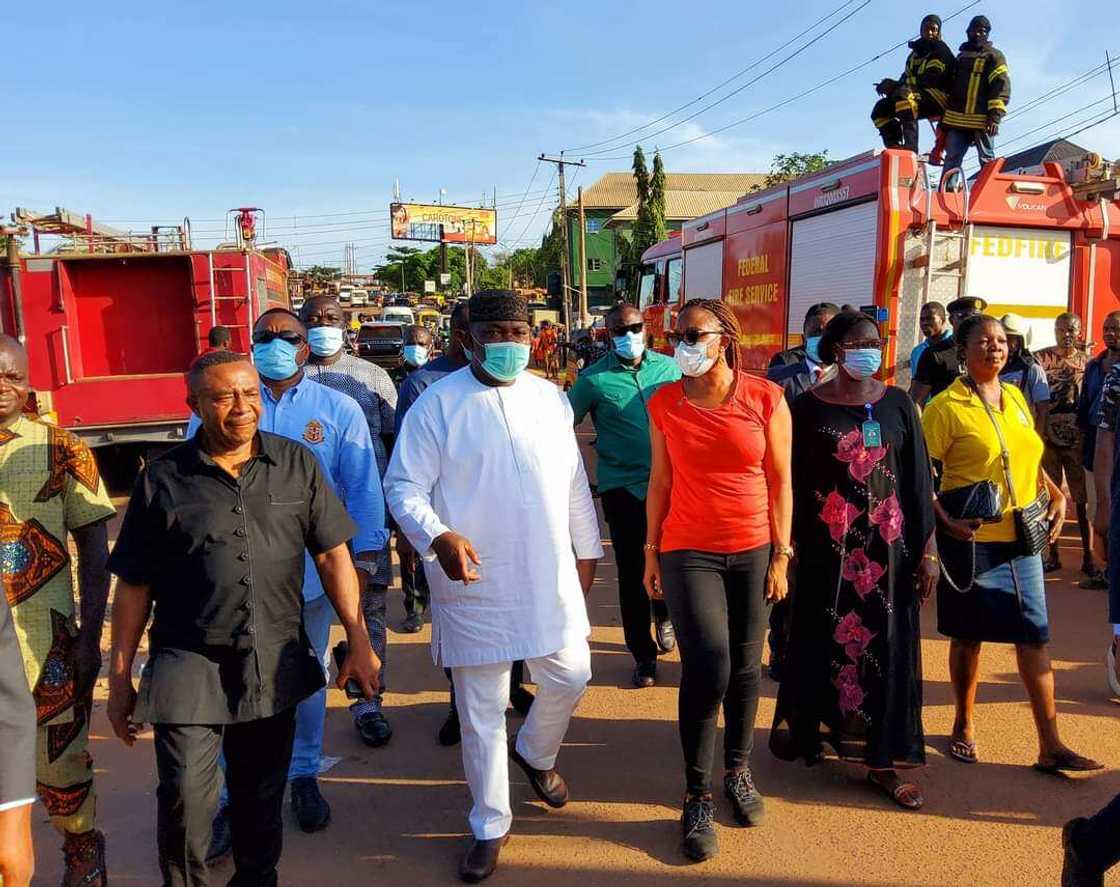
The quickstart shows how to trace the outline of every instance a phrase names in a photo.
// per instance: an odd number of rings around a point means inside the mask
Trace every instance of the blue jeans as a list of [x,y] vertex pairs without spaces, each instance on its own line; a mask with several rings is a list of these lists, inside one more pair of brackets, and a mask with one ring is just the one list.
[[[296,725],[292,756],[288,774],[289,780],[306,776],[317,776],[321,759],[327,696],[327,691],[324,687],[298,704],[296,711]],[[328,597],[324,594],[304,604],[304,628],[328,679],[331,654],[329,647],[330,627],[336,616]]]
[[945,152],[943,168],[946,172],[962,167],[968,148],[975,144],[981,167],[995,159],[995,148],[993,138],[984,130],[968,130],[945,127]]

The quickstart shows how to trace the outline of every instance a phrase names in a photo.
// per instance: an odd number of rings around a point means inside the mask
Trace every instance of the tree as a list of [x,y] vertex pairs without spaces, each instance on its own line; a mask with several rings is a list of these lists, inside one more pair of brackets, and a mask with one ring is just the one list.
[[652,234],[654,244],[663,240],[668,236],[665,217],[666,206],[665,199],[666,176],[661,156],[659,151],[655,153],[650,184],[649,213]]
[[316,289],[323,288],[330,283],[341,277],[341,270],[337,267],[321,265],[312,265],[304,271],[305,278],[311,282]]
[[752,187],[754,191],[763,190],[778,184],[791,181],[804,175],[825,169],[831,163],[828,159],[828,150],[817,153],[806,153],[792,152],[788,154],[780,153],[773,158],[770,170],[762,184]]

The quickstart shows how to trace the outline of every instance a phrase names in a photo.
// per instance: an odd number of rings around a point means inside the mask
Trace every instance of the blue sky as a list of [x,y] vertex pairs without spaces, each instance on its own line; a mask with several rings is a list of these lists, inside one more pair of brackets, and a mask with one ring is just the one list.
[[[447,200],[473,203],[497,190],[500,238],[515,246],[540,236],[556,198],[551,166],[536,167],[537,154],[590,145],[642,125],[702,94],[839,8],[809,35],[689,109],[633,136],[579,152],[597,160],[568,183],[587,185],[605,170],[628,168],[627,156],[638,137],[649,152],[710,132],[799,93],[912,35],[925,11],[950,15],[969,0],[940,7],[865,0],[764,4],[708,0],[577,3],[511,2],[409,3],[345,0],[117,5],[110,8],[67,0],[49,9],[19,3],[4,12],[5,67],[9,83],[0,175],[0,208],[67,206],[128,229],[190,217],[199,240],[218,235],[225,209],[247,203],[266,208],[266,233],[290,246],[299,262],[341,263],[344,240],[356,242],[360,268],[378,261],[387,245],[388,205],[396,178],[406,199],[434,201],[445,188]],[[868,118],[874,80],[898,73],[906,54],[903,49],[776,112],[664,154],[670,171],[764,171],[775,152],[828,150],[837,159],[871,148],[878,140]],[[1106,49],[1120,57],[1120,33],[1113,23],[1091,26],[1103,7],[1087,0],[1068,0],[1060,10],[1040,0],[980,2],[945,25],[947,43],[958,45],[969,16],[982,11],[993,21],[993,40],[1007,56],[1014,82],[1011,112],[1103,62]],[[1019,150],[1109,109],[1108,102],[1074,113],[1110,93],[1104,72],[1081,87],[1008,118],[1001,140]],[[705,113],[656,136],[651,134],[740,86],[854,10],[855,14],[791,61]],[[1080,143],[1111,156],[1120,155],[1120,117],[1079,136]]]

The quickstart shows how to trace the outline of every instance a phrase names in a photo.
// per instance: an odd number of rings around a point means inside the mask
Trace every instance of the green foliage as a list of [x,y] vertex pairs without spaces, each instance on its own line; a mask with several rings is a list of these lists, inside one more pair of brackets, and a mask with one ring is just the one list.
[[304,271],[305,278],[309,280],[318,287],[322,287],[341,277],[341,269],[332,266],[318,265],[312,265]]
[[654,244],[668,237],[665,216],[666,207],[665,198],[666,176],[660,152],[655,152],[650,186],[649,209],[651,232]]
[[778,184],[791,181],[804,175],[825,169],[830,163],[827,150],[817,153],[806,153],[792,152],[787,154],[779,153],[772,160],[770,171],[762,184],[754,186],[753,191],[763,190]]

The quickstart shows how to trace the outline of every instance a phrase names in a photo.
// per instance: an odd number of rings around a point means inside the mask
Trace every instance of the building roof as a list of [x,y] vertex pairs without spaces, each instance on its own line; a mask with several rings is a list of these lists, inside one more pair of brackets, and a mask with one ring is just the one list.
[[[670,221],[687,221],[735,204],[744,192],[736,190],[730,191],[678,191],[668,190],[665,196],[665,220]],[[609,226],[633,221],[637,218],[638,204],[636,202],[611,216],[606,224]]]
[[1058,138],[1027,149],[1018,153],[1006,157],[1004,163],[1004,170],[1008,172],[1037,167],[1048,161],[1060,161],[1072,158],[1080,158],[1090,152],[1086,149],[1065,139]]
[[[713,192],[732,193],[741,196],[764,182],[765,174],[753,173],[670,173],[666,172],[666,202],[668,210],[671,192]],[[607,172],[583,192],[584,210],[604,210],[625,211],[638,201],[637,188],[631,172]]]

